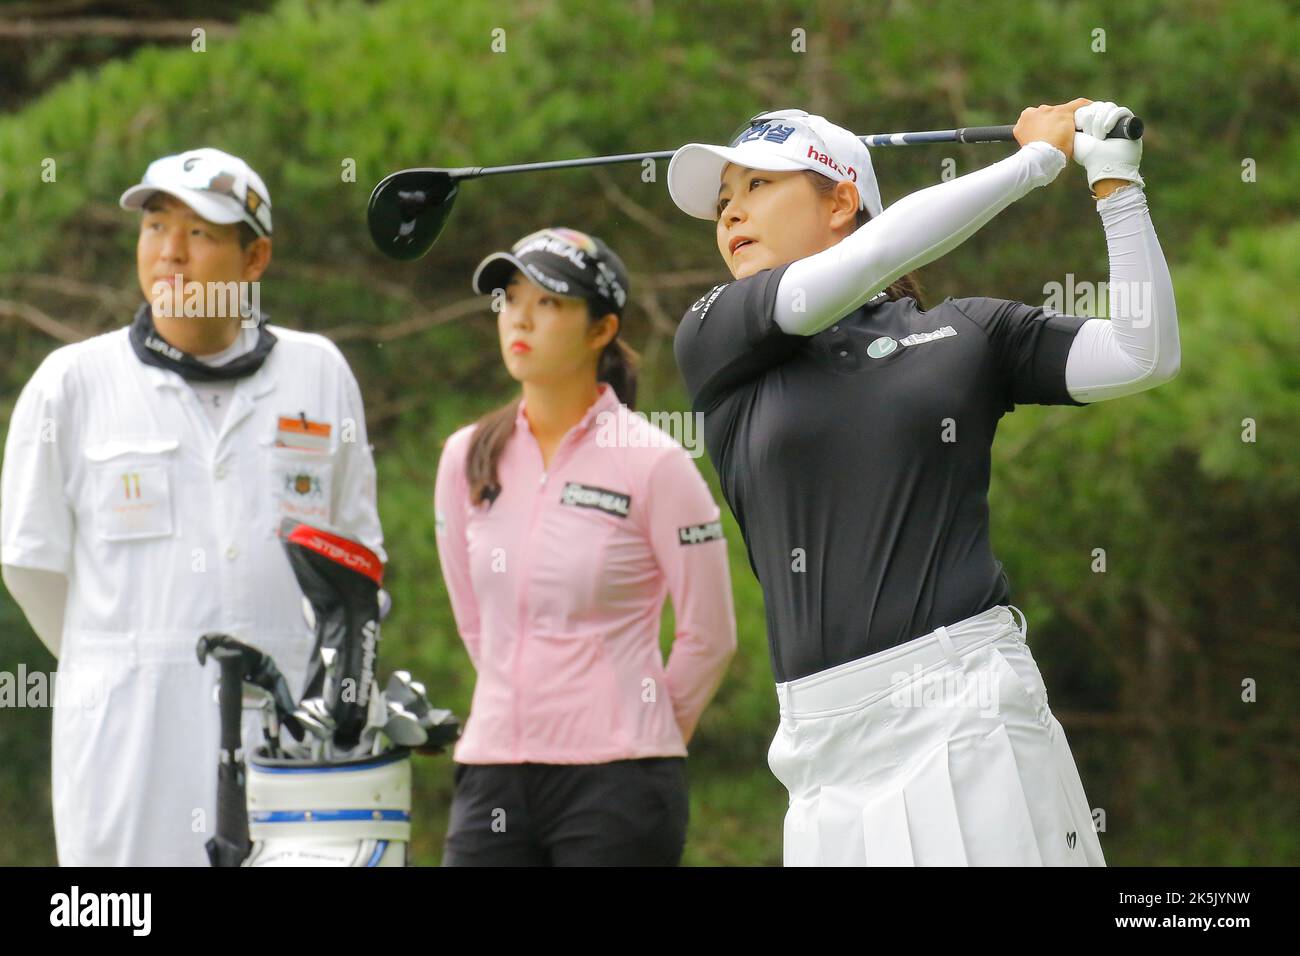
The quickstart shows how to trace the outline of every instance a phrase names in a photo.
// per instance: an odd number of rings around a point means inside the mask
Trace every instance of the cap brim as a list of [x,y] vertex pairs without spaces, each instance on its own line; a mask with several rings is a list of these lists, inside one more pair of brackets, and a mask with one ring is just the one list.
[[491,294],[495,289],[504,288],[506,282],[515,270],[528,277],[524,264],[512,254],[507,252],[497,252],[488,256],[480,262],[472,278],[472,289],[479,294]]
[[668,171],[668,186],[673,201],[686,213],[697,218],[713,221],[717,218],[716,211],[722,171],[729,162],[747,168],[771,171],[794,171],[808,168],[803,164],[770,154],[766,151],[701,144],[687,144],[676,151],[671,159]]
[[245,221],[242,212],[204,192],[177,187],[164,187],[141,183],[128,189],[120,197],[119,204],[122,209],[140,209],[151,195],[161,192],[173,197],[189,206],[197,215],[210,222],[226,225]]

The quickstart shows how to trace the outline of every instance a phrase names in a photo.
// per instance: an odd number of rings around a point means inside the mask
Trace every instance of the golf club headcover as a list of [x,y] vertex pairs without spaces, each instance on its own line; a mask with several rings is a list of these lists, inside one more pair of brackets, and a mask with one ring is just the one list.
[[298,742],[303,739],[304,730],[294,715],[295,706],[289,686],[270,655],[229,635],[218,633],[209,633],[200,638],[196,649],[199,663],[204,664],[208,655],[216,648],[225,648],[238,652],[242,680],[260,687],[272,695],[280,722]]
[[336,667],[326,706],[336,722],[334,737],[336,747],[343,749],[355,746],[365,725],[379,637],[379,593],[382,583],[383,565],[375,553],[351,538],[288,518],[280,526],[280,535],[299,584],[314,613],[315,640],[308,666],[303,698],[323,696],[326,673],[319,650],[330,647],[337,652]]

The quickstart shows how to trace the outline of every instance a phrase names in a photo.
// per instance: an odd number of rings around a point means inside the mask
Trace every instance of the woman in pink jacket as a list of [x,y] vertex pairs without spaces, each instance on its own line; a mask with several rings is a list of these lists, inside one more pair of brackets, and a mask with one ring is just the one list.
[[[635,412],[636,353],[618,337],[629,284],[623,263],[601,240],[571,229],[543,229],[482,260],[472,280],[476,292],[493,295],[503,360],[523,395],[449,436],[438,466],[435,496],[438,553],[457,626],[478,675],[465,731],[455,750],[455,790],[443,865],[677,865],[688,821],[686,746],[736,647],[735,620],[720,511],[684,446]],[[666,667],[658,643],[665,595],[671,594],[676,619],[675,638]]]

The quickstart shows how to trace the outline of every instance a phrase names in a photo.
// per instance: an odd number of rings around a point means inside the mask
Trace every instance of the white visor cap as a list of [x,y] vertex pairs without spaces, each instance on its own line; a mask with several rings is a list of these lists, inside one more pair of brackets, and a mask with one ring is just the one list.
[[868,149],[857,136],[819,116],[795,108],[759,113],[728,145],[690,144],[681,147],[673,154],[668,171],[668,184],[671,197],[681,210],[694,217],[715,221],[722,170],[729,163],[748,168],[771,171],[813,170],[835,181],[851,181],[857,186],[861,208],[866,208],[874,218],[882,212],[881,200]]

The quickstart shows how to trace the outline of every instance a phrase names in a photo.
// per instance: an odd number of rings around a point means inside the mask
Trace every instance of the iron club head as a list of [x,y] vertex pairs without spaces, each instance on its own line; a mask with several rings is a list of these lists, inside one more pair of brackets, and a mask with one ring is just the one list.
[[407,747],[418,747],[427,740],[427,733],[416,717],[400,704],[392,702],[388,704],[389,718],[382,731],[395,745]]

